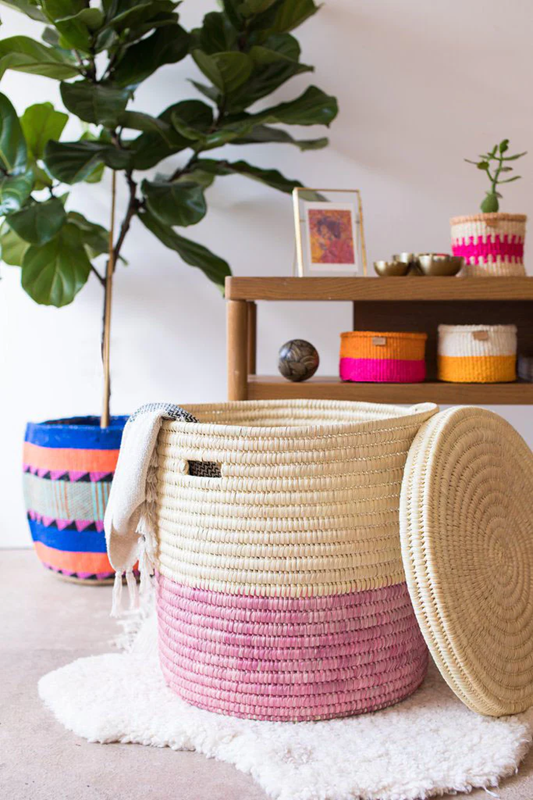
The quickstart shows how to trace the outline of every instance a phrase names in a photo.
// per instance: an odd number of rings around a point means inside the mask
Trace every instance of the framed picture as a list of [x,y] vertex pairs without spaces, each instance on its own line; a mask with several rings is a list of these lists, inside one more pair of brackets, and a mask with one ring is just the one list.
[[303,188],[296,188],[293,193],[295,221],[297,271],[300,276],[356,276],[362,266],[363,274],[367,275],[366,253],[362,221],[362,206],[359,190],[330,190]]

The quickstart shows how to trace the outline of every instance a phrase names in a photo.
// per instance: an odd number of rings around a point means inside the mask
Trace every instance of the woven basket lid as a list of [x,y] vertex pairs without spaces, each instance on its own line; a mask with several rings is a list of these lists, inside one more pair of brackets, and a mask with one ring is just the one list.
[[456,695],[472,710],[493,716],[522,712],[533,703],[533,453],[512,426],[492,412],[473,407],[456,407],[433,416],[419,431],[409,452],[401,493],[400,516],[402,554],[410,596],[422,632],[440,672]]

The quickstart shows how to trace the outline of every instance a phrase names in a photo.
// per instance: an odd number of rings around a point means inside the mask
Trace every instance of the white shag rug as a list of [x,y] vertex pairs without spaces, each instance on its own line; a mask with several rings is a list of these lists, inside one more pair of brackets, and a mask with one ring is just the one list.
[[64,727],[94,743],[122,742],[195,751],[234,765],[237,769],[250,774],[271,797],[286,800],[415,800],[443,794],[497,786],[501,778],[515,773],[532,740],[533,713],[498,719],[479,716],[461,705],[432,666],[423,687],[405,702],[383,711],[346,719],[312,723],[276,723],[241,720],[202,711],[186,704],[166,687],[158,666],[155,619],[146,620],[130,651],[80,659],[44,676],[38,684],[41,697]]

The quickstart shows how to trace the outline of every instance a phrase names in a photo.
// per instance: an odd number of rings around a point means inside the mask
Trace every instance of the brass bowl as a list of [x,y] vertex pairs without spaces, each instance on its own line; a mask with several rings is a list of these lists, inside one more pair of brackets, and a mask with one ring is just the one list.
[[406,274],[412,276],[420,275],[421,273],[419,269],[418,254],[406,252],[398,254],[392,254],[392,261],[399,261],[408,264],[409,268]]
[[464,257],[454,256],[446,254],[439,254],[427,253],[418,255],[418,267],[422,275],[431,277],[454,276],[458,274],[464,265]]
[[402,261],[376,261],[374,264],[374,268],[377,274],[382,277],[404,276],[408,273],[410,266],[409,264]]
[[395,262],[399,261],[400,262],[407,263],[411,265],[417,261],[417,256],[413,253],[404,252],[397,254],[393,254],[390,259]]

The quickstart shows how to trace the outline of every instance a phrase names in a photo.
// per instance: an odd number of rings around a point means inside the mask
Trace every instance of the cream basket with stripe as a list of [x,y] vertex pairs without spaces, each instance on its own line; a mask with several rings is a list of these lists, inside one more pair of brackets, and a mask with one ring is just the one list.
[[451,382],[474,382],[481,383],[510,382],[516,380],[517,336],[517,329],[515,325],[438,325],[438,376],[440,380]]
[[[322,401],[263,401],[186,406],[199,422],[164,421],[157,441],[157,481],[154,511],[156,534],[157,600],[161,667],[168,685],[188,702],[215,712],[265,720],[309,720],[356,714],[388,706],[413,693],[425,676],[428,652],[415,618],[406,585],[399,536],[399,500],[403,472],[409,448],[420,426],[438,410],[432,403],[410,407]],[[187,474],[190,460],[220,464],[220,477],[203,477]]]

